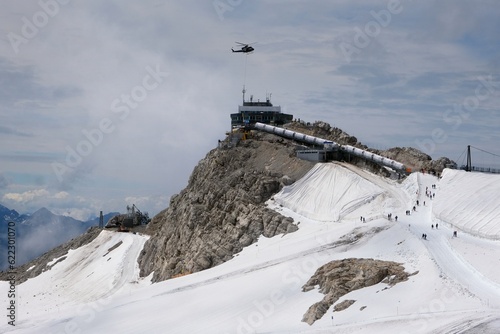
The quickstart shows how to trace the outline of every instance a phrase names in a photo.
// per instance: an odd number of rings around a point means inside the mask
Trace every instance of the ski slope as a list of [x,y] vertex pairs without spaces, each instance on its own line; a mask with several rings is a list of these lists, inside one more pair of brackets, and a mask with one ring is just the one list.
[[[414,173],[401,183],[380,177],[346,164],[333,163],[318,165],[293,185],[286,187],[268,202],[268,206],[295,220],[300,229],[291,234],[259,239],[228,262],[205,271],[154,284],[150,284],[150,278],[139,278],[136,260],[147,238],[143,236],[105,231],[91,243],[69,253],[64,260],[54,258],[52,269],[18,286],[18,316],[15,328],[4,323],[0,324],[0,333],[331,333],[472,333],[476,331],[487,334],[500,332],[500,240],[480,237],[487,229],[473,220],[485,218],[482,212],[488,212],[491,232],[499,223],[499,205],[484,200],[480,189],[459,171],[446,171],[441,180],[431,175]],[[324,297],[317,289],[303,293],[301,288],[320,266],[330,261],[349,257],[372,258],[402,263],[408,273],[419,272],[406,281],[391,287],[381,284],[354,291],[342,297],[338,302],[349,299],[357,300],[352,306],[341,312],[329,311],[311,326],[300,320],[309,307]],[[458,186],[466,192],[473,188],[476,194],[468,199],[470,206],[458,217],[455,212],[461,204],[455,199],[447,200]],[[0,282],[1,302],[7,305],[7,282]],[[432,200],[424,194],[430,188],[436,195]],[[386,219],[388,213],[398,217],[398,221]],[[480,175],[484,179],[498,177],[493,175]],[[361,215],[367,218],[365,223],[360,221]],[[454,231],[458,231],[458,237],[452,237]],[[493,178],[488,184],[497,184]]]

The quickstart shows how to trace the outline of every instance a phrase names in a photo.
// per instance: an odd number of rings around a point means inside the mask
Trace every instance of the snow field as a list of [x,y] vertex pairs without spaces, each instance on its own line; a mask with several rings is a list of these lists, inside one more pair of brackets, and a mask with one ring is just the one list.
[[[69,251],[67,255],[53,260],[48,264],[53,266],[50,270],[46,271],[34,279],[29,280],[19,286],[17,303],[18,309],[18,320],[22,322],[37,316],[54,312],[58,312],[76,305],[83,305],[89,301],[102,300],[120,290],[125,284],[138,279],[138,266],[136,262],[139,253],[148,237],[130,234],[121,234],[103,230],[100,235],[90,243],[78,249]],[[119,244],[116,249],[109,252],[109,248]],[[7,296],[2,294],[2,298]]]
[[433,211],[435,218],[447,223],[451,224],[460,230],[479,236],[492,239],[500,240],[500,203],[498,196],[500,193],[500,175],[495,174],[473,173],[457,170],[445,169],[442,174],[439,196],[436,196]]
[[[462,183],[461,190],[476,186],[461,178],[451,181],[452,173],[440,180],[432,176],[414,173],[401,183],[386,180],[355,167],[341,164],[318,164],[310,173],[275,196],[267,205],[294,220],[300,229],[291,234],[259,239],[257,243],[247,247],[230,261],[205,271],[150,285],[149,278],[138,279],[137,257],[145,241],[145,237],[104,231],[93,243],[71,252],[51,270],[19,286],[21,316],[16,329],[0,323],[0,332],[4,333],[144,333],[440,333],[458,333],[483,325],[482,333],[500,333],[500,305],[499,266],[491,264],[499,260],[500,246],[498,241],[478,238],[476,234],[459,233],[458,238],[451,238],[456,218],[448,215],[458,204],[445,195],[456,182]],[[303,315],[311,305],[324,297],[317,289],[302,293],[302,287],[318,268],[329,261],[352,257],[378,259],[402,263],[408,273],[418,272],[406,281],[389,288],[385,283],[354,291],[342,297],[338,302],[348,299],[357,300],[352,306],[342,312],[333,312],[333,306],[312,327],[301,321]],[[470,209],[461,213],[471,220],[482,205],[491,205],[479,195],[471,198]],[[435,200],[425,198],[425,188],[437,184]],[[412,208],[418,198],[420,204],[409,217],[404,212]],[[388,212],[398,216],[398,222],[386,219]],[[109,249],[121,241],[121,245],[106,255]],[[434,214],[435,206],[439,207],[439,221]],[[428,235],[427,241],[420,238],[424,232]],[[366,224],[360,221],[360,216],[366,217]],[[439,229],[431,228],[438,221]]]
[[405,192],[397,192],[397,196],[392,196],[396,194],[392,190],[395,184],[389,180],[384,180],[370,173],[358,169],[357,173],[353,173],[349,164],[331,163],[327,164],[318,164],[309,171],[304,177],[288,187],[284,187],[274,198],[275,202],[305,217],[318,221],[337,221],[347,219],[360,218],[355,212],[362,207],[367,219],[380,218],[387,210],[380,211],[379,207],[383,207],[389,210],[401,205],[407,204],[411,201]]

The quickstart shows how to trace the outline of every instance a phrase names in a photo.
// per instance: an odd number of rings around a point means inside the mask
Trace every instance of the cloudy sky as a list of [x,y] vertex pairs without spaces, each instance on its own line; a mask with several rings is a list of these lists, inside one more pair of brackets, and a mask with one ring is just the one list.
[[[497,1],[468,1],[450,0],[426,1],[222,0],[69,1],[65,0],[14,1],[2,1],[0,27],[0,203],[21,212],[30,212],[44,206],[56,212],[82,219],[102,211],[124,211],[127,204],[135,203],[140,209],[155,214],[167,206],[169,198],[186,186],[190,172],[231,126],[229,114],[238,109],[243,83],[254,99],[263,99],[272,92],[272,102],[298,118],[308,121],[322,120],[341,128],[371,147],[382,149],[398,146],[415,146],[435,158],[446,156],[461,164],[467,144],[500,155],[500,7]],[[254,44],[256,51],[248,56],[230,51],[236,41]],[[500,158],[476,150],[477,163],[500,165]]]

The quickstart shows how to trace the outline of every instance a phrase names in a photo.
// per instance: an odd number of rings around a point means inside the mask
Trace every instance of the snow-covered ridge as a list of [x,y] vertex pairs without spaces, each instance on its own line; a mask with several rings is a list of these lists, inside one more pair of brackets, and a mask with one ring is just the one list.
[[500,239],[500,203],[499,199],[500,191],[500,175],[481,173],[474,173],[457,170],[445,169],[442,174],[442,178],[439,183],[439,194],[436,195],[433,205],[433,213],[436,219],[452,225],[458,229],[476,235],[492,239]]

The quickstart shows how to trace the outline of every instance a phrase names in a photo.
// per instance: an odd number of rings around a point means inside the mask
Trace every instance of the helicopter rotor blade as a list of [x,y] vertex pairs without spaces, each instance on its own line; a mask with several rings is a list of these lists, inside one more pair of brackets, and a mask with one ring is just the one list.
[[248,43],[234,42],[237,44],[243,46],[249,46],[255,44],[259,43],[258,42]]

